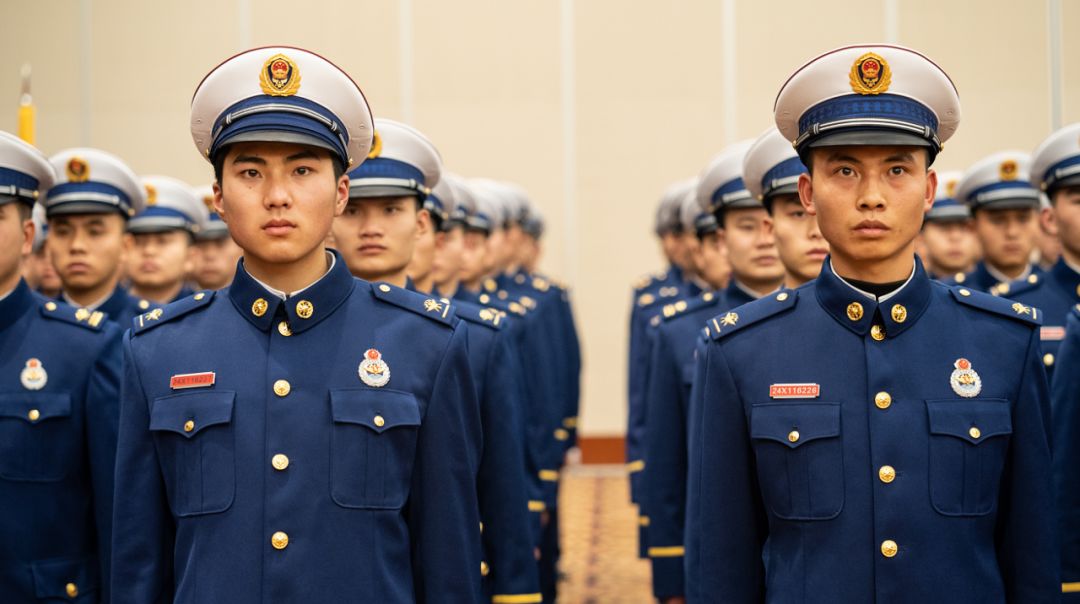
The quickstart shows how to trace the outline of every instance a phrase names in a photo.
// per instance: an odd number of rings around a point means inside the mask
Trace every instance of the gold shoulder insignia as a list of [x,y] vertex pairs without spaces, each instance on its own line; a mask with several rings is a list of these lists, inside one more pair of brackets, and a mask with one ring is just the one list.
[[647,306],[651,304],[655,301],[655,297],[650,293],[644,293],[639,296],[637,302],[639,306]]

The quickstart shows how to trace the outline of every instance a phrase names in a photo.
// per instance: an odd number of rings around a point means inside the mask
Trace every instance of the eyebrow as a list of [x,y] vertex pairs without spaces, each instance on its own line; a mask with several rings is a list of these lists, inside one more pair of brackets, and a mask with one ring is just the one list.
[[857,164],[861,164],[861,162],[856,158],[852,156],[844,154],[838,153],[831,153],[826,159],[827,162],[845,162]]
[[914,155],[910,152],[905,152],[892,155],[886,158],[886,162],[905,162],[910,163],[914,162]]
[[319,157],[314,151],[310,150],[304,150],[292,155],[291,155],[286,158],[286,162],[289,162],[301,160],[319,159]]
[[247,163],[251,163],[259,165],[265,165],[266,161],[262,158],[257,156],[249,155],[239,155],[232,160],[232,164]]

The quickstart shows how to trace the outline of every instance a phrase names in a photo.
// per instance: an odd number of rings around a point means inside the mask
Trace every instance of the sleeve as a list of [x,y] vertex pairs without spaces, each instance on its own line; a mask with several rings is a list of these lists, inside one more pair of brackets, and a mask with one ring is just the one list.
[[541,602],[536,560],[533,554],[533,531],[529,509],[524,454],[524,424],[516,377],[510,360],[511,352],[504,332],[497,332],[486,365],[485,391],[482,395],[484,449],[478,478],[480,512],[484,527],[482,537],[491,575],[494,602]]
[[689,462],[685,535],[686,551],[686,589],[688,602],[764,603],[764,571],[761,553],[767,532],[745,413],[729,365],[719,344],[709,343],[697,373],[690,409],[689,434]]
[[568,391],[563,421],[563,428],[567,430],[568,436],[563,449],[568,450],[577,444],[577,429],[580,401],[580,378],[582,366],[580,343],[573,314],[573,308],[568,298],[564,300],[560,297],[559,301],[562,311],[567,341],[568,373],[567,378]]
[[1061,540],[1062,602],[1080,602],[1080,483],[1076,479],[1076,468],[1080,466],[1080,439],[1076,438],[1080,431],[1080,322],[1075,314],[1070,314],[1066,336],[1059,349],[1051,392],[1051,406],[1054,430],[1053,444],[1054,476],[1057,495],[1058,515],[1057,533]]
[[629,411],[629,427],[627,435],[627,469],[629,474],[632,502],[640,504],[642,500],[642,480],[645,467],[645,452],[647,401],[647,396],[650,371],[649,364],[657,332],[656,328],[641,325],[642,332],[637,347],[634,352],[630,369],[633,380],[633,390],[631,394],[631,407]]
[[166,496],[155,446],[149,428],[149,406],[139,375],[134,347],[129,330],[123,341],[123,380],[120,393],[120,417],[117,452],[113,522],[113,554],[111,578],[112,600],[114,604],[172,603],[172,559],[175,531]]
[[555,438],[555,431],[561,424],[563,410],[559,396],[560,390],[557,384],[561,376],[552,360],[560,353],[551,329],[545,329],[541,314],[531,314],[521,319],[525,333],[522,341],[526,347],[522,354],[523,361],[531,361],[524,365],[524,381],[530,397],[529,439],[536,455],[542,500],[547,508],[553,508],[557,506],[559,472],[564,454],[562,443]]
[[1005,469],[1002,479],[997,520],[997,550],[1008,602],[1058,602],[1060,598],[1060,567],[1057,538],[1055,534],[1055,502],[1053,492],[1050,445],[1049,441],[1050,421],[1049,393],[1041,357],[1039,330],[1035,328],[1031,335],[1012,414],[1013,430]]
[[460,323],[454,330],[438,371],[418,437],[414,470],[407,515],[412,553],[414,590],[417,602],[477,602],[481,600],[479,519],[476,484],[477,464],[482,445],[478,403],[468,362],[466,327]]
[[119,329],[110,325],[103,336],[105,340],[88,381],[86,396],[86,435],[93,493],[93,506],[98,538],[99,561],[104,585],[101,602],[109,602],[108,578],[110,570],[114,477],[119,416],[122,363],[121,333]]
[[644,482],[644,506],[648,513],[647,553],[652,565],[653,594],[659,599],[684,595],[684,540],[687,459],[686,444],[686,421],[683,389],[683,368],[677,366],[676,357],[669,348],[669,339],[662,333],[653,352],[653,374],[649,381]]

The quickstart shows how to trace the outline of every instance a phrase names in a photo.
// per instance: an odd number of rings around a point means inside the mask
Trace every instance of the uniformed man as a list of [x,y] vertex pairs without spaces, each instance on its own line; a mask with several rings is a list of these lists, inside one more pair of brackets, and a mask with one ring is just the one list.
[[971,270],[979,255],[979,245],[973,230],[970,207],[956,199],[956,188],[961,176],[959,171],[938,172],[938,184],[933,205],[925,215],[922,230],[919,237],[922,252],[920,256],[928,273],[932,278],[940,280],[953,279]]
[[0,132],[0,377],[0,502],[0,593],[5,603],[16,604],[56,601],[93,603],[110,601],[107,585],[118,395],[121,366],[119,329],[104,318],[103,312],[78,309],[37,296],[20,277],[20,264],[32,245],[35,229],[30,213],[40,193],[52,187],[56,175],[48,160],[36,148],[5,132]]
[[480,550],[475,479],[480,430],[467,356],[465,330],[444,307],[425,304],[427,298],[399,288],[354,280],[341,254],[324,249],[324,237],[349,201],[348,169],[372,151],[373,122],[362,92],[347,74],[318,55],[294,47],[266,47],[243,52],[217,66],[199,85],[192,102],[192,135],[200,153],[215,165],[215,207],[245,254],[231,286],[219,292],[201,292],[136,319],[125,343],[126,366],[117,467],[114,602],[298,601],[333,602],[359,598],[377,602],[480,602]]
[[762,203],[769,215],[778,255],[784,270],[783,285],[788,288],[797,288],[818,276],[829,249],[828,243],[823,237],[815,216],[809,214],[799,201],[797,189],[798,178],[807,171],[790,143],[775,127],[770,127],[747,152],[743,165],[743,180],[748,192]]
[[1080,426],[1080,303],[1070,310],[1066,323],[1066,334],[1058,350],[1057,368],[1052,383],[1051,398],[1054,432],[1053,442],[1054,452],[1054,474],[1057,491],[1058,516],[1057,533],[1060,537],[1062,594],[1062,602],[1080,602],[1080,504],[1080,493],[1075,478],[1077,465],[1080,461],[1080,441],[1075,437]]
[[47,228],[44,206],[36,203],[33,208],[32,216],[35,227],[35,233],[32,251],[23,262],[23,276],[30,288],[47,298],[54,299],[60,295],[62,284],[56,271],[49,258],[45,243]]
[[149,176],[141,179],[147,194],[147,207],[129,221],[128,232],[132,234],[132,245],[126,260],[126,274],[131,283],[130,292],[134,295],[158,304],[164,304],[190,296],[193,292],[185,282],[193,267],[194,242],[200,228],[199,221],[202,202],[190,186],[178,180],[165,176]]
[[1011,281],[1032,279],[1038,280],[1043,271],[1031,262],[1038,226],[1039,190],[1032,185],[1029,179],[1031,160],[1027,153],[1016,151],[1006,151],[993,154],[975,163],[964,172],[957,186],[956,196],[971,209],[974,229],[984,256],[970,273],[955,275],[954,283],[973,289],[1009,297]]
[[232,280],[242,251],[229,234],[228,227],[212,208],[213,194],[212,186],[196,188],[196,194],[203,202],[205,210],[200,212],[200,227],[195,237],[194,267],[191,273],[191,278],[199,289],[217,290],[228,286]]
[[1080,168],[1075,167],[1080,164],[1080,122],[1065,127],[1055,132],[1040,145],[1033,155],[1031,182],[1049,197],[1050,205],[1042,211],[1041,221],[1045,229],[1060,240],[1061,256],[1048,272],[1009,284],[1009,298],[1040,310],[1043,321],[1041,332],[1044,364],[1051,375],[1056,372],[1055,361],[1059,344],[1065,333],[1065,318],[1073,307],[1080,302]]
[[132,318],[154,306],[150,301],[132,296],[120,284],[125,255],[131,244],[126,228],[128,219],[142,210],[145,204],[145,189],[127,165],[116,156],[96,149],[68,149],[49,158],[57,174],[57,183],[42,195],[50,230],[45,245],[63,284],[62,300],[72,305],[92,311],[100,310],[124,329],[130,326]]
[[779,292],[710,319],[709,341],[701,351],[691,404],[686,558],[688,599],[697,602],[1054,602],[1060,596],[1050,467],[1048,392],[1040,361],[1037,320],[1031,307],[930,280],[913,250],[923,215],[932,205],[937,179],[929,165],[958,125],[961,107],[953,84],[939,67],[915,51],[888,45],[842,47],[810,61],[785,82],[774,105],[778,129],[794,144],[809,172],[799,178],[800,201],[817,219],[831,250],[818,279],[799,289]]
[[454,200],[436,242],[436,252],[432,261],[431,276],[433,291],[438,293],[440,297],[454,298],[461,282],[461,273],[464,262],[466,232],[468,228],[470,210],[474,207],[470,193],[459,176],[443,171],[437,187],[450,189],[447,194]]

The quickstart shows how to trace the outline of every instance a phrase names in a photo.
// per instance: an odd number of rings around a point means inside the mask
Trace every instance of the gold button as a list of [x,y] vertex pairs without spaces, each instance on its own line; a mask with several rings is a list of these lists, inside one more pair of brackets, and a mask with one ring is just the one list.
[[382,284],[378,286],[381,292],[387,293],[391,291],[391,287],[385,284]]
[[847,306],[846,313],[850,321],[858,321],[864,316],[864,310],[862,305],[857,302],[852,302]]
[[262,298],[257,298],[253,303],[251,309],[252,313],[256,316],[259,317],[263,316],[266,312],[268,308],[268,304],[266,300]]
[[304,300],[300,300],[296,305],[295,309],[298,316],[304,319],[308,319],[312,316],[314,307],[310,301]]
[[958,283],[963,283],[966,279],[966,275],[963,273],[956,273],[954,276],[954,280]]
[[288,467],[290,462],[288,457],[283,454],[275,454],[272,458],[272,465],[275,469],[280,471],[284,470]]
[[143,299],[138,302],[138,308],[142,310],[147,310],[150,306],[150,304],[148,300]]
[[55,311],[57,308],[57,304],[54,302],[50,301],[45,304],[45,309],[48,311]]
[[183,426],[183,430],[188,433],[192,432],[195,427],[195,422],[192,420],[187,420]]
[[288,395],[291,390],[291,386],[288,380],[280,379],[275,381],[273,385],[273,389],[276,395],[280,397],[284,397]]
[[285,532],[279,531],[273,534],[271,540],[272,547],[278,550],[283,550],[288,546],[289,540],[289,536]]
[[892,466],[886,465],[879,468],[879,478],[882,482],[887,484],[893,482],[896,476],[895,470]]
[[962,296],[967,297],[971,295],[971,292],[967,289],[961,289],[957,292]]
[[32,409],[28,412],[27,416],[30,421],[37,421],[40,417],[40,413],[38,409]]
[[205,298],[205,293],[200,292],[194,295],[194,300],[196,301],[200,301]]
[[1045,366],[1049,367],[1054,364],[1055,358],[1052,353],[1046,353],[1043,357],[1043,361]]
[[788,435],[788,440],[792,443],[796,443],[800,437],[800,433],[796,430],[792,430]]
[[77,584],[68,582],[65,587],[65,592],[69,598],[74,598],[78,596],[79,592]]
[[891,540],[884,540],[881,545],[881,554],[887,558],[891,558],[897,555],[898,549],[898,545],[895,541]]
[[895,304],[891,310],[891,315],[894,321],[898,323],[902,323],[906,321],[907,315],[907,310],[904,306],[899,304]]
[[886,333],[884,328],[880,325],[872,325],[870,333],[872,338],[876,341],[883,341],[886,337]]
[[[1080,286],[1079,284],[1076,288],[1076,292],[1079,297],[1080,295]],[[1079,304],[1078,306],[1080,306]]]
[[1038,276],[1034,274],[1028,276],[1027,281],[1031,284],[1036,284],[1038,281]]
[[490,296],[486,294],[481,294],[480,298],[479,296],[479,300],[482,304],[486,304],[491,301],[490,300]]
[[973,426],[969,430],[969,436],[973,439],[979,439],[981,436],[981,431],[977,427]]
[[784,301],[789,298],[789,294],[785,292],[782,292],[778,294],[776,299],[779,301]]
[[383,427],[385,424],[385,419],[380,415],[376,415],[373,419],[373,423],[378,427]]
[[882,391],[877,393],[874,400],[876,406],[880,409],[886,409],[890,407],[892,402],[891,395],[887,392]]
[[486,562],[482,561],[480,567],[481,571],[481,575],[487,577],[490,571],[489,565]]
[[1010,291],[1010,287],[1008,283],[1002,283],[998,285],[997,290],[1000,295],[1005,295]]
[[278,329],[279,333],[283,336],[288,337],[292,335],[291,329],[286,321],[281,321],[278,325]]
[[563,441],[567,441],[569,438],[569,434],[567,430],[562,428],[558,428],[554,430],[554,436],[556,440]]

